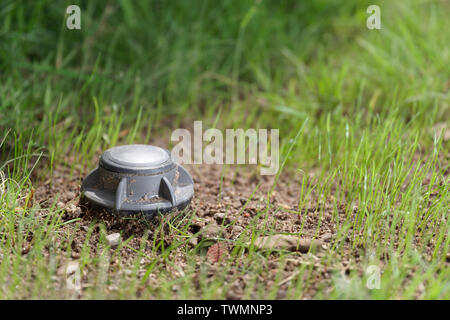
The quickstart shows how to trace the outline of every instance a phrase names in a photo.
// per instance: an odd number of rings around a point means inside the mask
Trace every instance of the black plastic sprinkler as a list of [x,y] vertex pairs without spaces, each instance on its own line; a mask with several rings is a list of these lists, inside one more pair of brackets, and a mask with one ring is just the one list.
[[164,213],[176,208],[181,209],[189,204],[194,194],[193,180],[188,172],[182,167],[174,162],[169,151],[155,146],[137,144],[114,147],[104,152],[100,158],[99,167],[91,172],[83,181],[81,188],[82,195],[90,202],[96,205],[110,209],[114,213],[124,216],[142,213],[149,219],[159,212]]

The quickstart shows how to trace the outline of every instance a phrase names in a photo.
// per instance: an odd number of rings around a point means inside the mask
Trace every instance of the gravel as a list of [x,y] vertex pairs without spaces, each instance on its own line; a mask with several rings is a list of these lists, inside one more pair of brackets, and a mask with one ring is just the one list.
[[114,248],[115,247],[117,247],[121,239],[121,235],[118,233],[112,233],[114,234],[107,235],[106,238],[110,246]]

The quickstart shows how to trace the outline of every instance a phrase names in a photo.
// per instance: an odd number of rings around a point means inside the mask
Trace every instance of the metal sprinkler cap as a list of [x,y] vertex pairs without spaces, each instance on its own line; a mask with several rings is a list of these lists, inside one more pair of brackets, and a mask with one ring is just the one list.
[[194,194],[193,181],[189,173],[182,167],[174,162],[169,151],[155,146],[134,144],[136,145],[125,145],[112,148],[104,152],[100,158],[99,167],[91,172],[83,181],[81,188],[82,194],[89,202],[109,209],[115,213],[122,215],[130,215],[142,212],[148,218],[152,218],[157,212],[164,213],[176,208],[182,209],[189,204]]

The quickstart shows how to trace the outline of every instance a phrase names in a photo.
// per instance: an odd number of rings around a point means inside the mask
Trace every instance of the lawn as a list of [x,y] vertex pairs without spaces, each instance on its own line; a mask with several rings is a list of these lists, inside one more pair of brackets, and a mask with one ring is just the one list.
[[[450,3],[437,0],[385,1],[277,1],[255,0],[232,1],[182,0],[160,1],[54,1],[48,0],[20,1],[2,0],[0,10],[0,299],[450,299],[449,183],[450,117]],[[185,165],[195,181],[195,195],[189,208],[152,219],[115,217],[85,202],[79,190],[83,178],[97,166],[100,153],[113,146],[136,143],[152,144],[171,149],[171,132],[178,128],[192,129],[195,120],[202,120],[204,128],[280,129],[280,168],[275,176],[261,176],[258,165]],[[366,8],[373,3],[381,8],[381,30],[366,28]],[[81,30],[68,30],[66,8],[73,3],[81,7]],[[120,232],[120,244],[112,246],[107,237]],[[280,239],[277,243],[261,245],[261,238]],[[304,249],[287,243],[292,239],[301,239]]]

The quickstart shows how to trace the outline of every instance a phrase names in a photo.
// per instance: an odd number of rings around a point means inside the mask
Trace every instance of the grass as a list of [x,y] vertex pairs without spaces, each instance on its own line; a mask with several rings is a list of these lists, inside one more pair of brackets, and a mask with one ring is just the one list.
[[[0,7],[0,173],[0,298],[71,298],[73,293],[60,284],[60,268],[71,258],[71,242],[81,225],[79,219],[65,221],[56,201],[43,208],[32,200],[33,189],[66,167],[66,179],[82,176],[95,166],[98,153],[113,145],[163,139],[168,143],[171,130],[200,119],[207,125],[222,128],[279,128],[285,171],[300,179],[297,214],[305,218],[315,199],[320,217],[328,204],[335,222],[340,226],[326,256],[319,258],[309,254],[292,272],[283,272],[296,256],[290,252],[264,253],[244,246],[258,235],[281,232],[268,224],[261,230],[255,220],[265,219],[276,210],[268,204],[244,230],[221,269],[212,276],[207,264],[197,265],[208,244],[200,242],[194,250],[188,244],[195,210],[188,210],[184,216],[152,224],[147,232],[139,236],[137,249],[128,238],[114,250],[107,248],[105,223],[94,220],[87,231],[78,259],[85,286],[82,298],[224,298],[239,278],[246,283],[242,298],[276,298],[282,286],[287,298],[450,299],[448,192],[448,138],[450,62],[449,5],[443,1],[378,2],[382,11],[382,30],[368,30],[365,25],[367,1],[270,2],[266,1],[197,1],[195,6],[185,1],[74,1],[70,2],[38,1],[3,1]],[[64,22],[65,7],[78,2],[82,10],[82,30],[67,31]],[[367,289],[367,266],[382,265],[381,290]],[[350,257],[347,273],[342,266],[348,236],[352,250],[360,257]],[[94,256],[89,239],[98,227],[101,235]],[[317,264],[333,270],[330,278],[317,277]],[[185,255],[185,266],[175,263],[174,254]],[[122,250],[132,250],[131,258],[122,261]],[[274,262],[280,271],[270,278]]]

